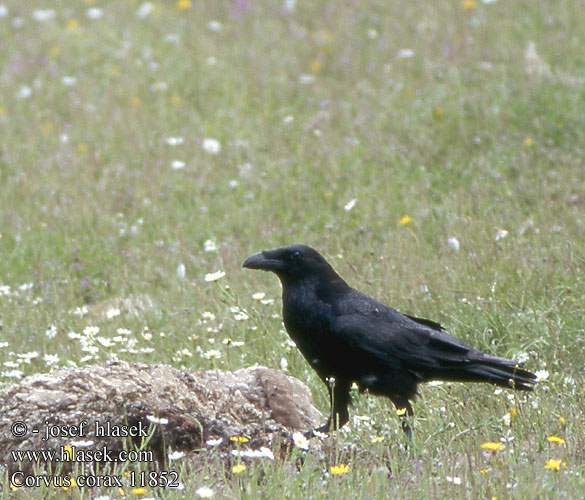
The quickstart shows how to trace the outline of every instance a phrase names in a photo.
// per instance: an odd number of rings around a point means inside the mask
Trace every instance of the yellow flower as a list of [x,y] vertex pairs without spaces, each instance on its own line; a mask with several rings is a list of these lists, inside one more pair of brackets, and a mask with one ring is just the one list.
[[337,475],[346,474],[349,470],[349,466],[344,464],[340,464],[339,466],[332,466],[330,469],[331,474]]
[[533,140],[529,137],[526,137],[524,141],[525,146],[529,147],[533,144]]
[[230,440],[234,442],[244,443],[249,441],[249,439],[247,437],[243,436],[233,436],[229,438],[231,439]]
[[143,487],[138,487],[140,488],[136,488],[132,489],[131,493],[137,496],[141,496],[144,495],[147,491],[147,489]]
[[461,2],[462,7],[465,9],[473,9],[477,7],[477,2],[473,0],[465,0]]
[[380,442],[384,440],[385,439],[384,436],[376,436],[372,438],[371,437],[371,442],[374,443]]
[[246,465],[242,464],[237,464],[232,467],[232,473],[237,474],[238,474],[246,470]]
[[488,469],[482,469],[481,468],[480,473],[484,475],[490,474],[489,473]]
[[482,449],[484,449],[492,451],[499,451],[504,449],[504,447],[502,443],[494,442],[484,442],[481,446]]
[[546,463],[544,467],[545,469],[560,470],[561,466],[567,464],[558,459],[551,459]]
[[413,221],[412,220],[410,216],[406,215],[402,217],[399,222],[400,225],[406,225]]
[[439,118],[443,116],[444,114],[444,109],[441,107],[436,107],[434,110],[434,116]]
[[317,72],[320,70],[321,66],[321,65],[320,61],[316,60],[315,60],[311,62],[311,69],[313,72]]
[[189,0],[179,0],[177,3],[177,8],[180,10],[186,10],[190,8],[192,4],[193,3]]
[[565,425],[565,421],[566,422],[564,418],[563,417],[559,417],[558,419],[560,424],[563,425]]
[[71,488],[77,486],[77,485],[76,481],[74,477],[71,477],[70,480],[70,485],[68,486],[63,486],[60,488],[66,491]]
[[396,413],[398,416],[402,416],[406,415],[407,409],[405,408],[399,408],[401,409],[396,409]]
[[555,436],[548,436],[547,439],[550,442],[556,444],[565,444],[565,440],[559,437]]
[[79,29],[79,25],[77,21],[74,19],[69,19],[66,24],[66,29],[70,31],[76,31]]

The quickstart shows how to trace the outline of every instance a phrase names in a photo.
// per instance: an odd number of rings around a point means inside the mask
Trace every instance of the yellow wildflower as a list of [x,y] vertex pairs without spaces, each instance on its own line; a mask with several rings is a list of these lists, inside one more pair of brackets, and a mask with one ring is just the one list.
[[412,220],[410,216],[406,215],[402,217],[399,222],[400,225],[406,225],[413,221]]
[[230,440],[234,442],[244,443],[249,441],[249,439],[247,437],[243,436],[233,436],[229,438],[231,439]]
[[247,468],[245,464],[237,464],[232,467],[232,473],[237,474],[241,473],[242,472]]
[[346,474],[349,470],[349,466],[344,464],[340,464],[339,466],[332,466],[330,469],[331,474],[337,475]]
[[179,0],[177,3],[177,8],[180,10],[185,10],[189,9],[192,5],[192,2],[189,0]]
[[565,440],[557,436],[553,436],[555,435],[551,436],[548,436],[547,439],[550,442],[556,444],[565,444]]
[[504,449],[504,445],[502,443],[496,442],[484,442],[481,446],[482,449],[484,449],[492,451],[499,451]]
[[562,465],[566,465],[566,463],[564,463],[559,459],[551,459],[546,463],[544,467],[545,469],[560,470],[560,469]]
[[473,9],[477,7],[477,2],[473,0],[465,0],[461,2],[462,7],[465,9]]
[[533,144],[533,140],[529,137],[526,137],[524,141],[525,146],[529,147]]

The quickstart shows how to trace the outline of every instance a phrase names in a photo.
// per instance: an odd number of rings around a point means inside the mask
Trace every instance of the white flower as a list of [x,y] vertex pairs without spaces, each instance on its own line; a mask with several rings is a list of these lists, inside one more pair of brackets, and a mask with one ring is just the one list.
[[208,311],[205,311],[201,316],[204,321],[211,321],[215,320],[216,316],[212,313]]
[[460,244],[457,238],[453,237],[449,238],[448,237],[447,243],[449,247],[456,251],[459,251],[460,245]]
[[259,292],[252,295],[252,298],[258,301],[260,301],[265,297],[265,293],[261,292]]
[[296,446],[302,450],[308,450],[309,448],[309,442],[307,438],[300,432],[295,432],[292,436],[293,441],[295,445]]
[[91,8],[87,10],[86,15],[89,19],[99,19],[103,17],[103,10],[99,8]]
[[315,81],[315,77],[314,75],[306,74],[301,74],[299,77],[299,83],[305,85],[311,84]]
[[287,371],[288,369],[288,361],[283,356],[280,361],[280,367],[282,371]]
[[154,416],[150,415],[148,415],[147,414],[146,419],[153,423],[157,424],[164,425],[168,424],[168,419],[166,418],[158,418]]
[[72,86],[76,84],[77,80],[77,78],[72,76],[64,76],[62,79],[62,81],[63,85],[68,86]]
[[456,485],[461,485],[461,478],[456,476],[450,477],[452,476],[446,476],[446,480],[449,482],[451,482]]
[[195,494],[202,498],[209,498],[213,497],[215,493],[214,490],[208,487],[204,486],[199,488],[195,491]]
[[97,341],[104,347],[108,348],[113,346],[114,345],[110,340],[110,339],[103,337],[99,336],[101,337],[97,337]]
[[8,10],[4,5],[0,5],[0,17],[6,17],[8,14]]
[[111,308],[106,311],[106,318],[111,319],[121,314],[121,312],[119,308]]
[[171,167],[175,170],[183,169],[185,166],[185,162],[179,160],[175,160],[171,163]]
[[17,99],[24,99],[29,98],[32,94],[32,89],[28,86],[24,85],[20,87],[20,88],[16,95]]
[[209,273],[205,275],[205,281],[209,282],[216,281],[220,279],[225,276],[225,272],[220,270],[219,270],[214,273]]
[[287,11],[292,12],[295,10],[296,4],[296,0],[285,0],[284,4]]
[[174,452],[170,452],[167,456],[169,460],[174,461],[172,460],[177,460],[182,458],[186,455],[185,454],[184,452],[176,451],[172,451]]
[[400,49],[398,53],[398,58],[402,59],[406,59],[414,57],[414,51],[411,49]]
[[84,328],[83,334],[87,336],[95,336],[100,330],[100,328],[96,326],[88,326]]
[[498,230],[496,235],[495,237],[495,241],[499,241],[503,239],[509,234],[507,230],[499,229],[501,230]]
[[269,458],[270,460],[274,460],[274,455],[271,449],[264,447],[259,448],[261,449],[255,450],[245,450],[241,451],[239,450],[232,450],[231,454],[234,456],[249,458]]
[[43,356],[43,360],[47,366],[49,366],[56,365],[59,361],[59,356],[57,355],[50,354],[46,354]]
[[81,317],[85,315],[89,312],[88,308],[86,305],[82,305],[84,306],[78,307],[72,311],[72,314],[76,315]]
[[179,145],[183,144],[184,140],[184,138],[182,137],[169,137],[165,139],[165,141],[166,143],[171,146]]
[[183,280],[185,277],[185,273],[186,269],[184,264],[183,263],[179,263],[179,264],[176,271],[178,279]]
[[143,19],[147,17],[153,10],[154,9],[154,5],[150,2],[144,2],[138,9],[136,13],[136,14],[138,18]]
[[77,441],[71,441],[70,444],[71,446],[76,447],[88,447],[93,445],[94,443],[94,441],[90,440],[81,440]]
[[203,354],[207,359],[219,359],[221,356],[221,352],[217,350],[212,349]]
[[215,155],[219,153],[221,149],[221,145],[219,141],[213,138],[205,138],[202,143],[202,147],[206,152],[210,154]]
[[357,201],[357,198],[355,198],[351,200],[344,206],[344,210],[348,212],[352,210],[354,207]]
[[54,338],[55,337],[57,333],[57,329],[55,325],[50,325],[47,329],[45,333],[46,336],[50,339]]
[[41,9],[37,10],[33,10],[32,16],[36,21],[41,22],[47,21],[55,18],[56,14],[55,10],[50,9],[44,10],[39,10]]
[[537,382],[542,382],[548,379],[550,374],[549,373],[547,370],[539,370],[535,372]]
[[217,250],[217,248],[216,244],[213,240],[209,239],[204,242],[204,251],[207,252],[212,252]]
[[131,330],[124,328],[119,328],[116,330],[118,334],[123,335],[128,335],[132,333]]
[[206,444],[209,446],[216,446],[220,445],[223,441],[223,438],[218,438],[216,439],[210,439],[206,441]]
[[215,20],[211,20],[213,21],[208,22],[207,26],[208,30],[213,32],[217,32],[221,31],[222,27],[222,25],[219,21]]

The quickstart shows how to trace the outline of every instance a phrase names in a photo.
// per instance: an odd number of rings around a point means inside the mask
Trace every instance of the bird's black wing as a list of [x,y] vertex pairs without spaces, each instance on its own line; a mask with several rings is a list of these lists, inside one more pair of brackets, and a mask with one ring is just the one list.
[[534,377],[530,372],[520,369],[514,361],[485,354],[437,328],[407,316],[353,289],[346,297],[335,304],[335,316],[329,327],[336,341],[345,345],[363,359],[370,358],[372,362],[392,369],[403,368],[413,373],[421,380],[441,379],[467,381],[486,381],[506,385],[513,378],[519,388],[527,388],[522,385],[533,383]]
[[437,328],[433,328],[422,322],[411,318],[354,290],[351,296],[336,305],[336,314],[330,326],[331,331],[335,337],[335,341],[345,344],[357,353],[362,353],[383,364],[388,363],[393,367],[402,366],[425,371],[446,365],[464,363],[468,355],[474,350],[466,344]]

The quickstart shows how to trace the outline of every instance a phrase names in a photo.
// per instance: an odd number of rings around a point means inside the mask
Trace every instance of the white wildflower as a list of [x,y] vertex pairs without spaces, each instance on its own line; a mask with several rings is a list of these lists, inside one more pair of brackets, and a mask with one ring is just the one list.
[[50,325],[46,330],[45,334],[49,339],[53,339],[57,334],[57,329],[55,325]]
[[170,461],[181,459],[185,456],[185,453],[183,452],[177,451],[173,451],[169,453],[168,454],[167,456]]
[[195,494],[202,498],[209,498],[213,497],[215,493],[214,490],[206,486],[205,486],[198,488],[195,492]]
[[542,382],[548,379],[550,374],[549,373],[547,370],[537,370],[535,373],[537,382]]
[[168,424],[168,419],[163,417],[159,418],[156,417],[152,415],[147,415],[146,418],[150,422],[155,424],[166,425]]
[[344,210],[348,212],[352,210],[356,204],[357,200],[357,198],[355,198],[351,200],[344,206]]
[[215,242],[213,240],[209,239],[204,242],[204,251],[207,252],[212,252],[217,250],[217,246]]
[[457,238],[453,237],[449,238],[448,237],[447,243],[449,247],[456,251],[459,251],[460,245],[460,244]]
[[302,450],[308,450],[309,448],[309,442],[307,438],[305,437],[303,433],[299,432],[295,432],[292,436],[292,439],[295,445],[296,446]]
[[202,147],[206,152],[210,154],[215,155],[219,153],[221,149],[221,145],[219,141],[213,138],[205,138],[202,143]]
[[499,230],[498,230],[495,237],[495,241],[499,241],[504,239],[505,238],[506,238],[509,233],[507,230],[501,229]]
[[219,270],[214,273],[209,273],[205,275],[205,281],[209,282],[216,281],[220,279],[225,276],[225,272],[220,270]]

